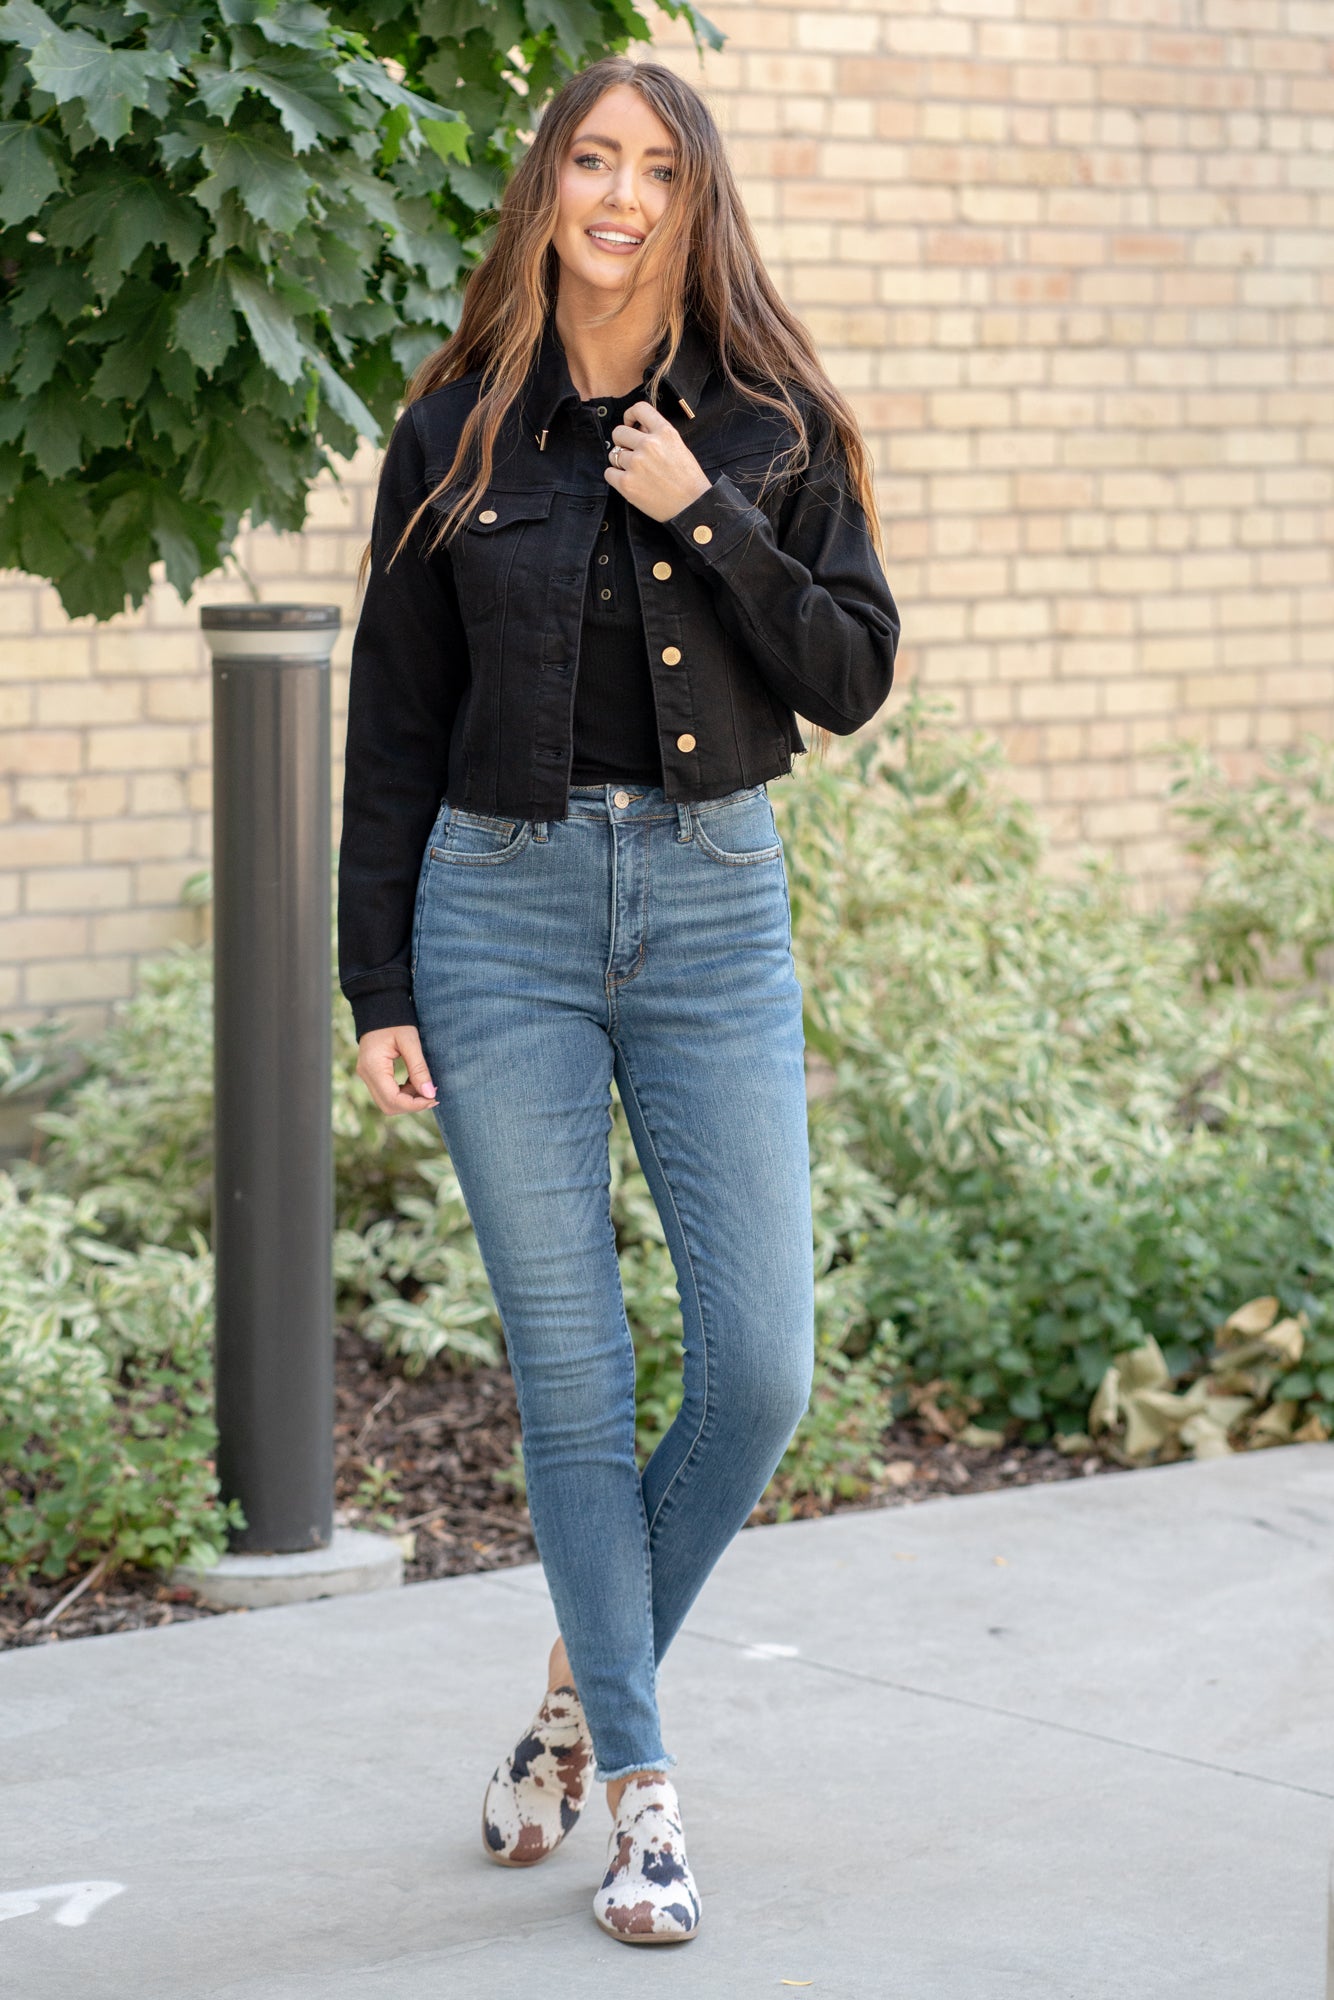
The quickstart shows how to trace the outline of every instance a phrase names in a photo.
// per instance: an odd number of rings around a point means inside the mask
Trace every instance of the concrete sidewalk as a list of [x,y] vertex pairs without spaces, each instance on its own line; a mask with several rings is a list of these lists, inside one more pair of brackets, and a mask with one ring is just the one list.
[[[636,1952],[604,1936],[590,1915],[609,1825],[599,1787],[567,1845],[535,1871],[498,1870],[480,1850],[480,1797],[491,1768],[535,1707],[554,1624],[536,1567],[0,1657],[0,1893],[62,1888],[0,1926],[0,1991],[16,2000],[594,2000],[651,1993],[730,2000],[802,1990],[834,2000],[1324,2000],[1327,1871],[1334,1842],[1334,1444],[747,1531],[720,1564],[663,1669],[663,1709],[705,1921],[687,1946]],[[122,1884],[78,1923],[67,1884]]]

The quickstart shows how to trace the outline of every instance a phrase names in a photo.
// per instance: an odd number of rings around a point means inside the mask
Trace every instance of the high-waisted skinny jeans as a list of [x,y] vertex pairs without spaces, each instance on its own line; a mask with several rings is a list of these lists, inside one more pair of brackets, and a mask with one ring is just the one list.
[[[442,807],[423,854],[412,931],[413,983],[423,1048],[438,1094],[434,1112],[453,1162],[496,1302],[516,1387],[532,1528],[603,1781],[678,1761],[663,1745],[657,1699],[659,1664],[707,1576],[764,1491],[809,1401],[814,1351],[813,1255],[801,992],[793,964],[786,864],[764,784],[700,805],[669,804],[659,786],[574,787],[566,820],[526,821]],[[683,1320],[683,1402],[641,1474],[635,1452],[635,1368],[609,1203],[609,1143],[613,1075],[674,1262]]]

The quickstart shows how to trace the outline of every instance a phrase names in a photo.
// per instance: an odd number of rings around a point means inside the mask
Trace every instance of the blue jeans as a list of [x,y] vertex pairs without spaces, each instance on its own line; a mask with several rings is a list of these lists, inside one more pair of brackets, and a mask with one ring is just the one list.
[[[794,968],[785,863],[765,785],[700,805],[671,805],[659,786],[575,787],[565,821],[527,821],[442,808],[423,855],[411,938],[414,990],[423,1047],[438,1094],[435,1115],[454,1164],[498,1308],[516,1386],[532,1527],[603,1780],[677,1763],[663,1746],[657,1700],[658,1664],[714,1565],[762,1495],[809,1400],[814,1350],[813,1254],[801,991]],[[635,1364],[610,1213],[609,1142],[613,1075],[675,1266],[684,1330],[683,1403],[641,1474],[635,1452]]]

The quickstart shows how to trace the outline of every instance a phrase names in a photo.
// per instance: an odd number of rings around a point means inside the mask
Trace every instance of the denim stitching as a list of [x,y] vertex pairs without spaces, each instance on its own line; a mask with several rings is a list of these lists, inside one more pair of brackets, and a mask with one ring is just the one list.
[[411,932],[410,979],[415,985],[421,941],[421,933],[426,891],[429,879],[431,844],[443,814],[443,808],[438,814],[427,837],[427,852],[423,855],[419,873]]
[[648,1525],[650,1537],[677,1482],[688,1466],[702,1440],[710,1413],[710,1345],[701,1291],[696,1277],[689,1239],[667,1171],[635,1085],[628,1056],[618,1045],[628,1086],[641,1120],[670,1201],[681,1236],[691,1285],[698,1312],[704,1363],[704,1385],[700,1423],[687,1451],[662,1496]]
[[640,1770],[651,1770],[665,1772],[676,1766],[678,1759],[670,1753],[664,1753],[663,1758],[646,1764],[637,1764],[623,1767],[618,1770],[608,1771],[595,1767],[594,1778],[600,1782],[612,1782]]
[[[729,866],[744,866],[764,864],[779,858],[784,850],[781,837],[771,846],[758,850],[736,852],[722,849],[711,840],[707,825],[700,816],[700,809],[693,806],[689,809],[696,822],[695,829],[699,851],[712,861]],[[773,822],[772,806],[769,819]],[[757,790],[754,796],[763,795]]]
[[509,862],[528,846],[531,838],[534,821],[518,821],[517,830],[507,844],[491,853],[478,854],[452,853],[447,845],[431,848],[431,860],[457,867],[488,867]]
[[[646,1619],[645,1650],[652,1672],[656,1697],[656,1662],[654,1632],[651,1532],[643,1497],[642,1479],[636,1482],[642,1531],[641,1543],[644,1569],[644,1604]],[[635,1372],[634,1341],[626,1310],[623,1285],[619,1283],[619,1259],[616,1248],[615,1223],[611,1205],[610,1156],[608,1152],[606,1226],[617,1271],[623,1335],[630,1357],[631,1379],[631,1453],[634,1454],[635,1402],[634,1378]],[[608,1145],[613,1122],[610,1098],[606,1103]],[[653,1767],[646,1765],[628,1767],[632,1769]],[[659,1738],[661,1742],[661,1726],[659,1717]],[[604,1773],[601,1782],[609,1781]],[[669,1760],[673,1765],[676,1760],[674,1756]]]
[[[645,963],[647,948],[647,918],[648,914],[651,844],[645,841],[643,861],[643,884],[639,917],[640,941],[636,960],[628,973],[616,979],[613,983],[618,987],[631,983],[639,974]],[[616,844],[613,832],[613,846],[615,851]],[[617,906],[613,900],[613,912]],[[613,936],[613,958],[615,940]]]
[[[644,1603],[646,1615],[645,1650],[651,1667],[655,1697],[657,1690],[657,1664],[655,1654],[652,1588],[651,1532],[643,1502],[643,1490],[639,1484],[640,1519],[643,1525],[641,1544],[644,1566]],[[521,1369],[515,1366],[508,1331],[503,1315],[497,1309],[507,1359],[514,1382],[516,1409],[519,1420],[521,1444],[525,1433],[525,1417]],[[673,1768],[678,1762],[676,1755],[663,1749],[661,1762],[637,1763],[612,1772],[603,1772],[597,1765],[595,1744],[595,1780],[606,1783],[639,1769]],[[535,1541],[540,1544],[546,1521],[545,1509],[536,1504],[531,1482],[527,1480],[525,1467],[525,1497]],[[622,1293],[622,1322],[626,1340],[633,1355],[633,1340]],[[609,1183],[607,1221],[614,1239],[614,1223],[611,1215]],[[437,1115],[437,1121],[445,1138],[443,1120]]]

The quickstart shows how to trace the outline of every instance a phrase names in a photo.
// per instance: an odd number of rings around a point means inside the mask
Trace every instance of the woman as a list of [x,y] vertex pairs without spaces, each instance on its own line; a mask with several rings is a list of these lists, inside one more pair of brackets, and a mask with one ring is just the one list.
[[[577,75],[555,96],[505,194],[492,247],[469,278],[458,332],[419,369],[384,457],[351,676],[339,892],[340,977],[359,1035],[358,1072],[386,1116],[432,1108],[456,1169],[500,1314],[518,1394],[529,1510],[559,1626],[542,1706],[486,1788],[482,1838],[493,1860],[523,1867],[547,1858],[578,1818],[595,1777],[606,1784],[613,1831],[593,1914],[614,1937],[641,1944],[694,1937],[701,1917],[657,1707],[658,1665],[708,1574],[765,1489],[809,1398],[813,1352],[813,1268],[802,1028],[783,855],[766,787],[806,748],[795,717],[846,734],[873,716],[890,688],[900,623],[876,553],[868,460],[854,421],[763,269],[715,126],[700,96],[664,67],[613,57]],[[608,1138],[614,1077],[673,1257],[684,1322],[683,1403],[641,1474],[634,1453],[635,1371],[609,1210]]]

